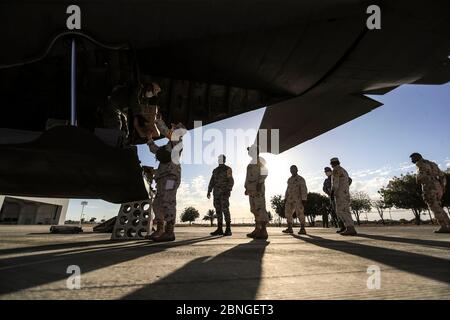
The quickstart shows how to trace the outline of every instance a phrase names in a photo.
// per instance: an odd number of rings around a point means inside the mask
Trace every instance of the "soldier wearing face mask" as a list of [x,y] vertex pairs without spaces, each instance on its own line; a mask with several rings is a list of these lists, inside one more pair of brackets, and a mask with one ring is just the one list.
[[[229,166],[225,165],[226,159],[226,155],[220,155],[218,158],[218,166],[213,171],[208,187],[207,197],[209,200],[211,196],[211,192],[213,192],[213,202],[217,217],[218,225],[217,230],[209,234],[214,236],[219,235],[230,236],[232,235],[231,228],[231,218],[229,208],[229,199],[234,184],[234,180],[232,174],[232,170]],[[226,227],[225,232],[223,232],[223,219],[225,219]]]
[[336,210],[336,213],[343,222],[345,227],[344,231],[340,232],[340,235],[347,236],[352,236],[357,235],[351,215],[350,208],[350,195],[349,188],[351,181],[347,172],[340,164],[339,158],[333,158],[330,160],[330,164],[333,169],[331,179],[331,193],[334,197],[334,202]]
[[252,159],[247,167],[245,183],[244,185],[245,189],[245,195],[249,196],[250,210],[253,214],[255,218],[255,228],[251,233],[247,234],[247,237],[257,239],[267,239],[268,235],[266,227],[269,221],[269,217],[266,210],[265,195],[265,183],[268,173],[265,160],[259,156],[256,147],[252,147],[247,149],[249,155]]
[[143,78],[140,84],[136,87],[125,85],[116,86],[108,98],[108,103],[106,107],[103,111],[103,124],[105,128],[121,130],[124,134],[125,138],[129,138],[128,123],[130,114],[133,117],[132,122],[135,129],[140,138],[145,139],[149,136],[153,138],[159,137],[160,133],[155,123],[158,116],[158,96],[161,91],[160,86],[155,82],[149,81],[151,79]]
[[298,175],[298,170],[297,166],[293,165],[290,168],[291,176],[287,182],[287,188],[285,194],[285,216],[287,220],[287,228],[281,232],[292,234],[293,232],[292,225],[293,227],[293,213],[295,212],[300,222],[300,230],[297,234],[306,234],[305,226],[305,222],[304,207],[307,200],[307,196],[308,192],[305,180],[302,176]]
[[158,95],[161,91],[160,87],[156,82],[151,82],[141,86],[140,90],[137,94],[137,98],[136,102],[137,106],[135,106],[133,114],[135,115],[134,122],[134,127],[138,133],[141,138],[149,137],[156,138],[160,136],[160,132],[155,122],[157,118],[158,114]]
[[155,172],[154,179],[156,183],[156,195],[153,202],[153,210],[155,214],[156,231],[147,238],[156,242],[160,242],[175,241],[175,236],[174,229],[176,217],[176,202],[177,190],[181,181],[181,170],[180,159],[182,151],[182,138],[186,131],[185,127],[181,123],[172,125],[170,130],[160,118],[156,122],[161,132],[168,140],[167,144],[160,146],[156,145],[149,134],[147,145],[150,151],[154,154],[159,162],[159,164]]

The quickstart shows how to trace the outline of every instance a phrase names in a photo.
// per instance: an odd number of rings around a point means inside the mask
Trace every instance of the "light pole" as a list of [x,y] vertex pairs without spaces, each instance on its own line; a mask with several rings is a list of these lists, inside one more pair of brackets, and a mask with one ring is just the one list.
[[82,201],[81,204],[82,208],[80,218],[79,225],[80,229],[82,225],[82,220],[84,213],[84,209],[86,205],[87,207],[88,203],[87,201]]

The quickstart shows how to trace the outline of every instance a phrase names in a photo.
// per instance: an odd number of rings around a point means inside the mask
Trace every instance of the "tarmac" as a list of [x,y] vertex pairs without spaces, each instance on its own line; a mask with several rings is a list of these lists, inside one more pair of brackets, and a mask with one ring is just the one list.
[[[119,242],[109,240],[110,234],[92,233],[90,227],[84,227],[85,232],[77,235],[56,235],[48,233],[49,226],[0,226],[0,299],[226,299],[450,299],[450,234],[433,234],[433,226],[358,227],[359,235],[355,237],[344,237],[336,234],[334,229],[307,228],[307,236],[281,234],[281,228],[270,227],[268,241],[245,238],[246,233],[251,231],[251,227],[233,227],[233,237],[211,237],[208,233],[215,229],[208,227],[176,227],[177,241],[170,243],[153,243],[149,241],[133,241]],[[78,266],[80,271],[79,288],[73,287],[77,282],[69,266]]]

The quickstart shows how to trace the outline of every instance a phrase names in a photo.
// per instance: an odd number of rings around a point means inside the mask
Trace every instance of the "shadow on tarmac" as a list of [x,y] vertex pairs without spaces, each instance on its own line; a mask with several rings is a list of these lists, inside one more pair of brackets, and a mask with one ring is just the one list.
[[[80,246],[81,243],[48,245],[30,248],[30,251],[37,252],[45,250],[72,249],[72,250],[44,253],[0,259],[0,294],[6,294],[16,292],[25,289],[68,278],[66,271],[69,265],[78,265],[83,273],[85,273],[121,263],[127,261],[164,251],[168,249],[181,246],[185,246],[218,238],[211,236],[206,236],[187,240],[183,240],[169,243],[156,243],[147,241],[133,242],[115,242],[110,240],[92,241],[86,241]],[[28,252],[28,250],[21,250],[7,249],[0,252],[2,254],[24,252]],[[109,244],[108,246],[98,247],[88,247],[100,244]]]
[[418,245],[431,246],[436,247],[449,248],[450,250],[450,242],[448,241],[431,240],[425,239],[419,239],[403,238],[391,236],[364,234],[358,233],[358,237],[368,238],[368,239],[385,241],[403,243]]
[[220,254],[213,257],[201,257],[191,261],[166,277],[154,283],[148,285],[124,297],[123,299],[196,299],[205,300],[236,299],[255,299],[260,285],[262,273],[262,259],[266,248],[269,242],[262,240],[252,240],[251,242],[238,245]]
[[[309,235],[304,236],[292,235],[297,239],[325,248],[342,252],[381,263],[403,271],[447,283],[450,283],[450,262],[446,259],[415,253],[380,247],[366,245],[358,243],[345,241],[337,241],[307,234]],[[362,237],[366,237],[369,235],[357,235]],[[416,240],[419,241],[427,241],[425,240]],[[392,238],[390,237],[382,237],[385,238]]]

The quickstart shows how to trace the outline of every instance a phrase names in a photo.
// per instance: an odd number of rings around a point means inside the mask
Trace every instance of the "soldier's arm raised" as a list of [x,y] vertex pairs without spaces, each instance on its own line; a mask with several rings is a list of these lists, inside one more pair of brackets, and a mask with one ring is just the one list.
[[147,144],[149,148],[152,153],[156,154],[156,153],[159,149],[159,147],[154,143],[153,139],[150,138],[147,143]]
[[156,119],[155,122],[156,125],[159,130],[163,136],[164,136],[170,140],[171,138],[171,131],[168,127],[164,121],[165,120],[160,119]]

